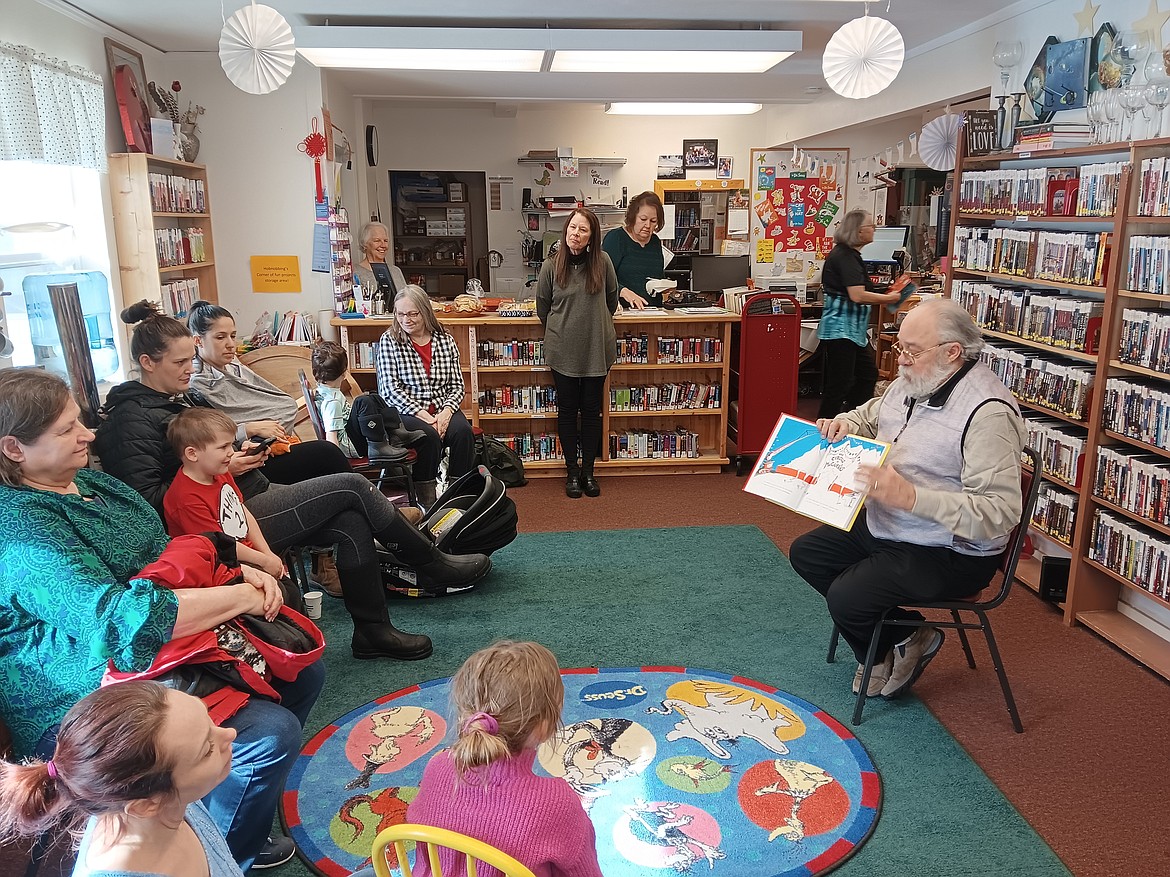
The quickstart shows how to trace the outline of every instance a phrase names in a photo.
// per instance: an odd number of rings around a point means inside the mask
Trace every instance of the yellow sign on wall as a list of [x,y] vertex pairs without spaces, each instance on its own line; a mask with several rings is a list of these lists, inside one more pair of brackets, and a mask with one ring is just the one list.
[[758,263],[773,263],[774,259],[774,241],[770,239],[764,238],[756,241],[756,257],[755,261]]
[[252,292],[265,293],[301,293],[302,288],[298,257],[294,255],[290,256],[264,255],[265,256],[251,256]]

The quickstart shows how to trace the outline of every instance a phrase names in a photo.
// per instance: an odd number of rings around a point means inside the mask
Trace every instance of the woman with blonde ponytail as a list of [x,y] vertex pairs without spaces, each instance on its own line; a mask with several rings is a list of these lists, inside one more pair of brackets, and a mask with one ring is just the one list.
[[215,726],[201,700],[154,682],[132,681],[97,690],[74,705],[62,720],[53,759],[19,764],[0,761],[0,844],[41,834],[84,829],[73,877],[100,873],[168,877],[243,877],[240,869],[201,800],[228,775],[235,730]]
[[[549,649],[535,642],[500,641],[471,655],[451,680],[458,735],[451,748],[437,753],[426,766],[417,798],[408,806],[407,821],[453,830],[477,838],[513,856],[540,877],[601,877],[594,830],[577,795],[563,778],[535,776],[532,769],[538,747],[553,736],[559,726],[565,691],[556,659]],[[444,872],[454,873],[459,855],[446,849],[439,854]],[[431,874],[425,862],[420,862],[414,873],[422,877]]]

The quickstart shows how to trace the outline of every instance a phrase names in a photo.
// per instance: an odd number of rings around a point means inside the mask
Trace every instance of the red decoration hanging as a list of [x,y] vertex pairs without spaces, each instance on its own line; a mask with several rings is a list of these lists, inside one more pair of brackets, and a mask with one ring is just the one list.
[[321,204],[324,200],[324,195],[321,168],[321,158],[325,155],[327,146],[325,136],[318,131],[318,120],[315,116],[312,121],[312,132],[298,144],[298,149],[306,154],[314,160],[316,192],[316,202]]

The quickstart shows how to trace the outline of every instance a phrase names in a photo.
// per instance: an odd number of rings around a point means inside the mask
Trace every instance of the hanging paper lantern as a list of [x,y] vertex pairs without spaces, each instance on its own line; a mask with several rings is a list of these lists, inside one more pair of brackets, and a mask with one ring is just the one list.
[[952,170],[955,166],[957,153],[957,137],[960,129],[961,115],[949,113],[932,120],[924,127],[918,139],[918,153],[925,165],[932,169],[942,171]]
[[254,3],[235,12],[226,22],[221,32],[219,51],[221,65],[230,81],[243,91],[253,94],[266,94],[277,89],[289,79],[295,59],[295,44],[291,29],[285,19],[271,7]]
[[903,64],[905,49],[901,34],[894,25],[887,20],[866,15],[846,23],[833,35],[826,46],[822,61],[822,70],[828,85],[837,93],[847,98],[858,99],[869,97],[881,92],[895,79]]

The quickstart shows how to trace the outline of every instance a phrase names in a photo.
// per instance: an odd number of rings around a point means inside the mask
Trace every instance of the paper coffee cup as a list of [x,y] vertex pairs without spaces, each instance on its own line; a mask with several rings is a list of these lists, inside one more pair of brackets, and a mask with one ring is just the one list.
[[322,602],[323,596],[321,592],[317,591],[311,591],[304,594],[305,616],[311,619],[320,619],[322,615]]

